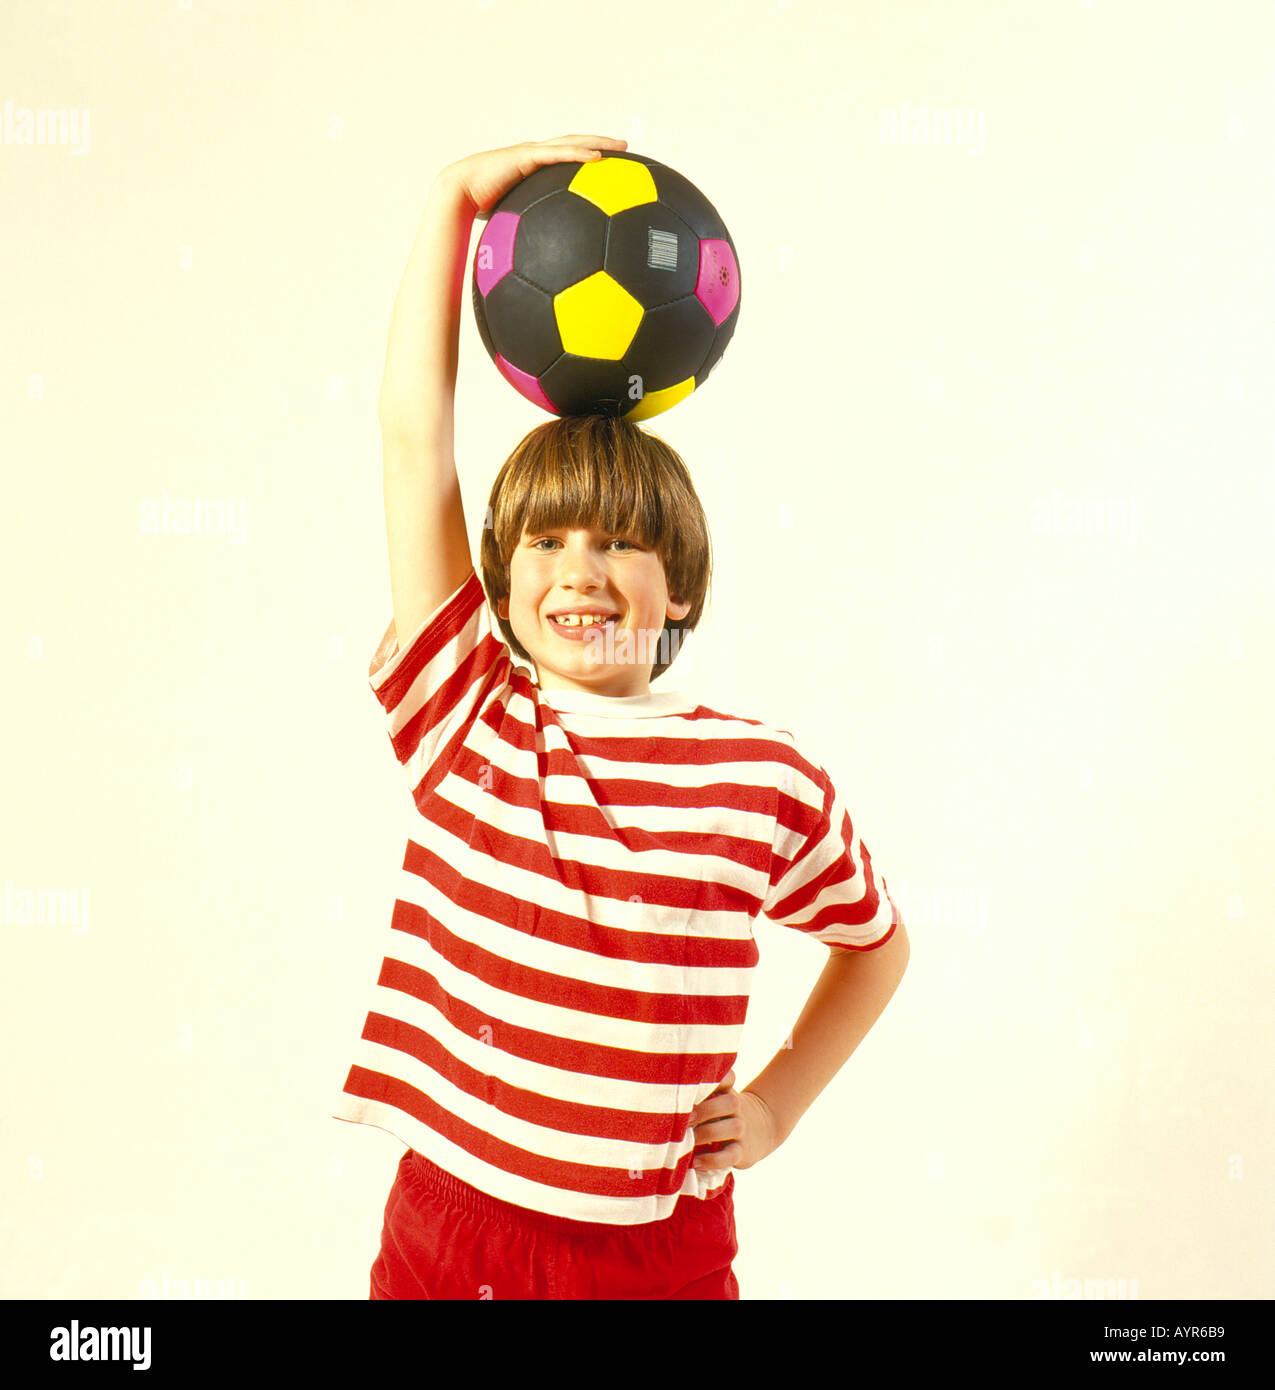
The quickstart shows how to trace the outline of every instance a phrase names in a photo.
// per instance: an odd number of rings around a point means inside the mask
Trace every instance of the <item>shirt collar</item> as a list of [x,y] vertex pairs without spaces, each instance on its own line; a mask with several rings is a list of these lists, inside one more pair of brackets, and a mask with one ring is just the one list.
[[659,690],[630,696],[610,696],[587,690],[542,689],[535,681],[533,672],[529,668],[519,667],[529,682],[534,698],[540,703],[560,713],[584,714],[607,718],[629,719],[693,713],[697,706],[693,698],[678,689]]

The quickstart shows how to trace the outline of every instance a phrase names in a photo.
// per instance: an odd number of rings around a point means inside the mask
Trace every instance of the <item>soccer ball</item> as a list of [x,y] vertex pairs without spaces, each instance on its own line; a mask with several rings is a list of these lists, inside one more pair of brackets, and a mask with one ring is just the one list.
[[739,312],[740,276],[734,245],[722,220],[704,195],[681,174],[651,159],[625,151],[588,162],[564,162],[542,166],[512,188],[492,210],[474,257],[472,304],[483,344],[504,377],[529,400],[555,415],[611,415],[638,421],[664,412],[703,384],[732,338]]

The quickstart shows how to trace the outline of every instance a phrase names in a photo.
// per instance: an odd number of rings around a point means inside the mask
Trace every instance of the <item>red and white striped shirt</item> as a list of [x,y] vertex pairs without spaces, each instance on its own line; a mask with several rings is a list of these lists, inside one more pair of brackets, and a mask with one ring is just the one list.
[[673,690],[617,698],[580,690],[541,690],[504,641],[473,570],[396,653],[392,623],[373,658],[368,681],[387,713],[391,745],[409,780],[414,806],[379,978],[335,1118],[380,1126],[456,1177],[504,1202],[572,1219],[623,1225],[666,1219],[681,1195],[713,1196],[731,1170],[694,1171],[689,1112],[712,1093],[735,1062],[758,954],[751,923],[758,913],[833,947],[864,950],[884,943],[902,919],[826,772],[798,752],[791,734],[707,708]]

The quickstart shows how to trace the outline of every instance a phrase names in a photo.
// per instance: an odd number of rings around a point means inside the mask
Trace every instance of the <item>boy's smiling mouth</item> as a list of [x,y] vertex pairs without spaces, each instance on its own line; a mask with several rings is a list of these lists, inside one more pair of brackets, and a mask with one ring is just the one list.
[[549,615],[547,621],[560,635],[573,640],[579,640],[588,632],[599,631],[617,624],[619,620],[618,614],[611,612],[578,613],[573,612]]

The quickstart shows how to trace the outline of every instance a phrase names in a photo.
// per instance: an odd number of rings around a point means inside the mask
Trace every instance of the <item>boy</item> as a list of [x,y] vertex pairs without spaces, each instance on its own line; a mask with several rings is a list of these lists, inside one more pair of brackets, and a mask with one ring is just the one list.
[[[460,312],[472,220],[544,162],[593,159],[625,142],[591,135],[471,155],[436,177],[396,303],[379,406],[394,617],[368,672],[415,805],[385,959],[336,1117],[383,1127],[407,1145],[385,1211],[381,1250],[372,1268],[372,1298],[738,1299],[732,1175],[776,1149],[884,1009],[908,961],[905,927],[825,770],[802,755],[790,735],[651,687],[702,614],[710,572],[707,526],[684,463],[661,441],[622,419],[557,419],[531,432],[499,472],[482,541],[483,590],[471,561],[453,453],[453,405]],[[825,943],[831,957],[789,1042],[748,1088],[735,1090],[733,1065],[758,953],[750,923],[759,912]]]

